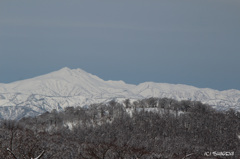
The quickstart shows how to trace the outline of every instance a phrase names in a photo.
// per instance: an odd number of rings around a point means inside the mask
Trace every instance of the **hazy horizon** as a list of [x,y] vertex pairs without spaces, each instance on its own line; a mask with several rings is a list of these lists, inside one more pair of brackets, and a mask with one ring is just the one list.
[[240,76],[239,72],[240,64],[240,23],[239,19],[240,11],[240,1],[234,0],[225,1],[223,0],[197,1],[181,0],[183,1],[168,0],[154,1],[156,0],[109,1],[105,0],[101,1],[54,0],[50,1],[45,0],[39,1],[15,1],[1,0],[0,5],[0,83],[9,83],[34,77],[55,71],[65,67],[82,69],[105,80],[122,80],[127,83],[137,84],[149,81],[160,83],[183,84],[190,85],[201,88],[210,88],[220,90],[236,89],[240,91]]

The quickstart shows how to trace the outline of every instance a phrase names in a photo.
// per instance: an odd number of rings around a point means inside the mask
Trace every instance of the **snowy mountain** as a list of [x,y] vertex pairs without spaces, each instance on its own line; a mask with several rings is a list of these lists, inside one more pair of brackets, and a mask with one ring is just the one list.
[[22,117],[31,115],[31,116],[40,114],[46,111],[50,111],[53,109],[61,110],[69,106],[85,106],[94,103],[106,102],[113,99],[122,100],[127,98],[132,99],[139,99],[153,97],[166,97],[178,100],[196,100],[210,105],[218,109],[227,109],[232,108],[236,110],[240,110],[240,90],[233,90],[219,91],[207,88],[203,89],[185,85],[179,85],[160,83],[147,82],[136,85],[127,84],[122,81],[105,81],[96,76],[79,69],[75,69],[63,68],[64,69],[30,79],[15,82],[7,84],[0,84],[0,118],[17,119]]

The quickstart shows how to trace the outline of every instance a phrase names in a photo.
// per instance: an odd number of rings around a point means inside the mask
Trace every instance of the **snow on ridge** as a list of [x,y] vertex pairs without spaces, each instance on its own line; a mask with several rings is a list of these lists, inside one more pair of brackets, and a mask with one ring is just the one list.
[[[3,111],[3,107],[5,107],[6,111],[0,112],[0,116],[5,117],[8,115],[19,118],[20,115],[30,115],[39,113],[53,109],[61,110],[69,106],[82,106],[111,100],[112,99],[122,99],[126,98],[135,99],[139,99],[153,97],[157,97],[162,98],[166,97],[178,100],[195,100],[212,105],[214,107],[221,109],[233,108],[240,111],[240,90],[230,90],[220,91],[207,88],[199,88],[192,86],[180,84],[157,83],[151,82],[145,82],[138,85],[128,84],[123,81],[111,81],[113,80],[106,81],[81,69],[70,69],[66,67],[57,71],[33,78],[6,84],[0,84],[0,107]],[[13,113],[13,106],[17,109],[19,113]],[[22,106],[22,109],[18,108]]]

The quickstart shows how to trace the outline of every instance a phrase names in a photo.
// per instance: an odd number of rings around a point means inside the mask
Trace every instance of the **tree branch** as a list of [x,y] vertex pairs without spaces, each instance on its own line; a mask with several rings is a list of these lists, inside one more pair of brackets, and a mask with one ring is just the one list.
[[188,157],[192,155],[194,155],[194,153],[190,154],[189,154],[182,158],[182,159],[186,159]]
[[46,151],[42,151],[40,155],[38,157],[34,158],[31,159],[40,159],[43,155],[45,152]]
[[18,159],[12,151],[8,148],[7,147],[7,152],[8,150],[15,159]]

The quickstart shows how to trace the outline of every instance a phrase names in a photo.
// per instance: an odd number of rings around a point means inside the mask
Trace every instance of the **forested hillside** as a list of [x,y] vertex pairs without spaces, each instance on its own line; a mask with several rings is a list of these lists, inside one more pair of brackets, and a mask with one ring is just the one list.
[[7,120],[1,121],[0,132],[0,158],[3,159],[28,159],[32,158],[45,159],[135,159],[139,158],[144,159],[176,159],[189,158],[193,159],[208,158],[205,154],[207,152],[234,152],[234,156],[209,156],[209,158],[240,158],[240,113],[233,110],[229,110],[224,112],[217,111],[208,106],[200,102],[186,101],[178,101],[166,98],[161,99],[155,98],[150,98],[132,102],[126,99],[122,104],[112,101],[106,104],[94,104],[87,107],[69,107],[60,113],[55,110],[51,112],[47,112],[39,116],[23,118],[18,121]]

